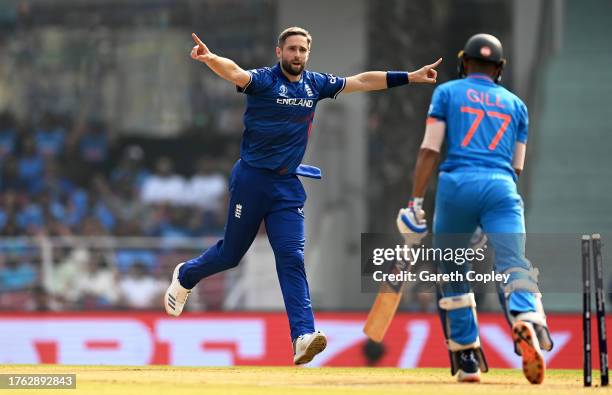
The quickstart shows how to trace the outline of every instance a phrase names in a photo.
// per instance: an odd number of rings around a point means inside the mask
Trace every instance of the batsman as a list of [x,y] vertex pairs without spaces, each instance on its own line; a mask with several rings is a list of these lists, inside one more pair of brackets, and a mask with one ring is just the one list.
[[[418,156],[414,176],[412,195],[408,207],[400,210],[397,221],[400,232],[413,236],[427,233],[427,225],[422,207],[427,184],[439,160],[441,147],[446,139],[446,157],[440,166],[433,224],[434,243],[439,247],[466,247],[470,242],[470,236],[481,228],[495,252],[495,272],[509,275],[507,282],[499,287],[500,302],[511,326],[516,353],[522,356],[524,375],[530,383],[539,384],[544,380],[545,366],[542,350],[551,350],[553,346],[537,285],[537,273],[525,257],[525,228],[523,202],[517,191],[516,181],[524,167],[528,130],[528,109],[519,98],[499,84],[505,62],[501,41],[489,34],[476,34],[469,39],[458,56],[459,79],[442,84],[435,89],[429,109],[424,137]],[[438,286],[438,305],[451,361],[451,373],[461,382],[479,382],[481,371],[486,372],[487,368],[479,337],[474,294],[467,283],[447,284]],[[444,263],[438,267],[446,268]]]

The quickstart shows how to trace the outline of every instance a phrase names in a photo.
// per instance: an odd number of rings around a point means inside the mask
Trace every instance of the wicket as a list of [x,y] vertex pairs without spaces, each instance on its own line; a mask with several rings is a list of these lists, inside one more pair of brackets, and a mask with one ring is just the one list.
[[591,250],[592,249],[593,270],[595,277],[595,292],[599,356],[601,377],[601,386],[607,386],[609,382],[608,369],[608,358],[605,313],[605,295],[603,283],[603,266],[601,250],[601,237],[599,234],[583,235],[581,243],[582,257],[583,303],[583,339],[584,345],[583,378],[584,386],[592,386],[592,375],[591,352],[592,348],[591,339],[591,276],[590,272]]

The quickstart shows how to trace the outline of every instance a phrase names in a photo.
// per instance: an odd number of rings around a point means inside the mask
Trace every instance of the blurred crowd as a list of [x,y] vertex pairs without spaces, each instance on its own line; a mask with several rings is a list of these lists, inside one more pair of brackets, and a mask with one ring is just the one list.
[[[0,309],[28,311],[103,310],[115,309],[160,310],[162,297],[175,264],[194,255],[194,251],[182,251],[174,249],[135,249],[89,248],[82,246],[67,248],[57,248],[53,249],[52,268],[48,272],[48,279],[43,275],[40,250],[34,245],[21,245],[2,243],[0,259]],[[221,307],[224,283],[221,277],[209,282],[206,286],[194,293],[194,304],[189,308],[199,310],[205,308],[204,300],[209,300],[209,308],[216,309]]]
[[[157,2],[142,0],[123,2],[96,2],[91,7],[78,0],[60,2],[21,0],[0,3],[2,100],[0,119],[0,309],[23,310],[53,310],[103,308],[160,308],[158,295],[176,263],[199,253],[224,230],[228,172],[237,156],[245,96],[236,93],[232,86],[189,59],[190,33],[209,26],[205,41],[247,69],[273,63],[273,44],[276,34],[277,2],[267,0],[241,1],[212,0]],[[37,243],[45,237],[68,239],[80,236],[107,237],[145,236],[158,238],[160,246],[149,244],[138,248],[53,245],[51,258]],[[213,309],[221,304],[223,276],[216,276],[197,288],[206,298],[206,306]],[[190,236],[203,243],[182,250],[176,249],[177,237]],[[143,45],[150,38],[154,36],[156,45]],[[31,237],[24,242],[14,237]]]
[[[177,261],[173,258],[165,266],[157,253],[150,250],[123,250],[104,253],[80,248],[53,251],[53,274],[60,276],[45,287],[41,274],[41,251],[27,243],[22,246],[16,238],[26,236],[34,239],[41,236],[69,238],[73,236],[147,236],[170,240],[177,237],[199,237],[220,235],[223,230],[227,192],[227,170],[208,157],[201,157],[193,162],[193,168],[189,176],[176,173],[171,157],[149,158],[150,168],[146,165],[144,149],[137,145],[122,146],[111,138],[103,123],[91,121],[78,124],[60,116],[47,114],[35,125],[19,125],[11,113],[0,113],[0,237],[4,240],[0,248],[0,308],[15,307],[37,310],[88,307],[114,307],[147,308],[157,306],[163,287],[160,280]],[[112,161],[111,152],[118,153]]]
[[175,172],[172,160],[167,157],[157,158],[152,169],[145,166],[143,149],[136,145],[125,147],[118,161],[110,166],[108,162],[112,143],[102,123],[90,122],[72,128],[67,120],[49,115],[45,116],[38,125],[28,128],[19,127],[10,114],[0,114],[0,236],[36,235],[63,236],[75,234],[83,236],[115,235],[122,236],[200,236],[221,231],[224,220],[224,206],[227,193],[227,176],[216,168],[212,159],[203,157],[195,161],[194,175],[188,178]]

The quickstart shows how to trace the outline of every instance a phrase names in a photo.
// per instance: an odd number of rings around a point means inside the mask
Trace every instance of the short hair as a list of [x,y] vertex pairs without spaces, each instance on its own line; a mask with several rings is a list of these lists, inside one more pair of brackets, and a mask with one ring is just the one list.
[[287,38],[294,35],[300,35],[306,37],[309,48],[312,42],[312,38],[309,32],[303,28],[294,26],[295,27],[290,27],[286,29],[281,32],[278,38],[278,47],[282,48]]

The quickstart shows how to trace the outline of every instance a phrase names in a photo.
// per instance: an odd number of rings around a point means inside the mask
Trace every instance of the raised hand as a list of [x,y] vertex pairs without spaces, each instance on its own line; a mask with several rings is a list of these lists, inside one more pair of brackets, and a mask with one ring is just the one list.
[[436,83],[437,73],[435,69],[441,62],[443,58],[439,58],[436,62],[428,65],[424,66],[417,70],[409,73],[409,79],[410,83]]
[[195,33],[192,33],[192,37],[196,44],[192,49],[190,55],[192,59],[200,61],[205,63],[212,59],[215,56],[208,48],[200,39]]

